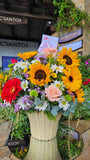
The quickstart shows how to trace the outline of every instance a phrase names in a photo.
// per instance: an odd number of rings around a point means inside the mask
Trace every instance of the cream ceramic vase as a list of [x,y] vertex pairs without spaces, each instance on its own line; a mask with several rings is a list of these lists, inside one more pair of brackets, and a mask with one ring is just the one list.
[[58,150],[57,142],[56,137],[51,140],[47,141],[41,141],[36,139],[31,136],[30,140],[30,144],[28,152],[24,159],[25,160],[62,160],[62,159]]
[[38,140],[45,140],[43,141],[48,140],[50,140],[54,138],[55,137],[56,137],[58,125],[59,119],[61,118],[62,114],[63,113],[58,113],[56,117],[56,120],[49,120],[46,114],[42,111],[38,112],[30,113],[27,112],[28,117],[30,122],[30,126],[31,132],[32,137],[33,137]]

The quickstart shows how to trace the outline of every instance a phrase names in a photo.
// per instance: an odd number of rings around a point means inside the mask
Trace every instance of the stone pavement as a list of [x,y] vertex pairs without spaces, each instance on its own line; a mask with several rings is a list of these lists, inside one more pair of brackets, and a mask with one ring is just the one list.
[[[73,160],[90,160],[90,121],[88,121],[80,120],[79,124],[78,125],[77,127],[77,121],[71,121],[71,122],[70,126],[74,128],[74,129],[80,133],[80,136],[82,136],[84,143],[84,147],[82,153],[76,158]],[[11,153],[7,146],[4,146],[6,140],[10,131],[11,124],[8,122],[4,123],[0,123],[0,160],[20,160],[17,158],[12,154]],[[67,124],[67,122],[64,122],[64,124]]]
[[12,154],[11,153],[8,147],[6,146],[4,146],[4,145],[9,133],[10,133],[11,123],[10,122],[2,123],[4,122],[0,123],[0,160],[20,160],[17,158]]
[[84,141],[84,147],[82,153],[74,160],[90,160],[90,129],[89,129],[83,133],[82,136],[82,137]]

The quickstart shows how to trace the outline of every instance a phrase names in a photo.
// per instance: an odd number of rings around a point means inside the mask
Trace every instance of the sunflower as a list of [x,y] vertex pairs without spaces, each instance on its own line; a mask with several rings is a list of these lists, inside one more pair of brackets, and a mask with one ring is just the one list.
[[28,52],[24,52],[23,54],[21,53],[17,54],[17,56],[18,56],[24,60],[28,59],[36,55],[37,53],[37,51],[32,51]]
[[51,69],[49,69],[50,65],[48,62],[48,64],[44,66],[44,64],[42,64],[39,62],[35,63],[33,63],[33,64],[29,66],[30,70],[28,73],[29,75],[30,73],[30,77],[28,78],[31,82],[31,84],[32,82],[35,86],[36,84],[40,86],[44,86],[44,84],[48,84],[49,81],[50,83],[50,77]]
[[76,59],[78,58],[78,54],[76,52],[72,52],[72,49],[70,48],[69,47],[68,51],[66,47],[62,47],[64,48],[60,51],[62,52],[58,52],[59,55],[57,60],[58,60],[61,65],[63,59],[63,62],[66,66],[66,68],[78,66],[81,65],[79,63],[80,59]]
[[71,89],[69,90],[74,91],[80,88],[82,83],[82,77],[81,73],[77,67],[73,68],[68,69],[70,70],[66,70],[64,69],[63,71],[65,75],[66,76],[62,76],[62,78],[63,82],[67,89]]
[[77,90],[74,92],[73,91],[74,97],[72,98],[74,102],[75,101],[75,97],[76,98],[79,100],[77,101],[83,103],[85,99],[83,96],[85,95],[82,89],[79,89]]

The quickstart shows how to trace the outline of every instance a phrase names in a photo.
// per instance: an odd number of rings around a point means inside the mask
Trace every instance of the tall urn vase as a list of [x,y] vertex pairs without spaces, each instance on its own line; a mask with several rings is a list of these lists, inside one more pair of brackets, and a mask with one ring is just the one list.
[[35,159],[40,160],[62,160],[62,159],[58,150],[57,144],[56,137],[58,126],[59,119],[61,118],[62,114],[63,113],[58,113],[55,120],[49,120],[46,114],[42,111],[38,112],[30,113],[27,112],[27,115],[29,119],[30,123],[31,136],[30,140],[30,144],[28,152],[24,159],[25,160],[37,160]]
[[55,120],[52,120],[48,119],[47,115],[42,111],[38,112],[30,113],[27,112],[28,117],[30,122],[30,126],[31,132],[32,137],[36,138],[38,140],[45,140],[43,141],[48,140],[50,140],[54,138],[55,137],[56,137],[58,125],[59,119],[61,118],[62,114],[63,113],[58,113]]

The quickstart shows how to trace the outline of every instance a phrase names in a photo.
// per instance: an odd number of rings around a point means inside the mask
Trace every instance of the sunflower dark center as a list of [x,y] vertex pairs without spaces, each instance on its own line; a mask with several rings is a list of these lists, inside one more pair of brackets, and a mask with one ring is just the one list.
[[46,78],[46,74],[43,70],[39,70],[37,71],[36,71],[35,75],[35,79],[38,79],[39,81],[43,79],[45,80]]
[[71,65],[72,64],[72,60],[69,56],[65,55],[64,56],[63,58],[66,59],[66,63],[67,65]]
[[73,77],[71,76],[69,76],[69,80],[72,82],[73,81]]

